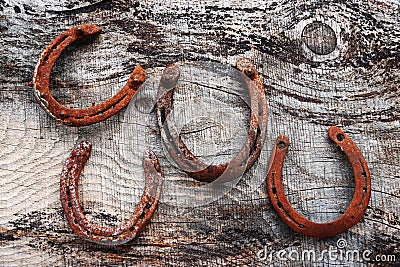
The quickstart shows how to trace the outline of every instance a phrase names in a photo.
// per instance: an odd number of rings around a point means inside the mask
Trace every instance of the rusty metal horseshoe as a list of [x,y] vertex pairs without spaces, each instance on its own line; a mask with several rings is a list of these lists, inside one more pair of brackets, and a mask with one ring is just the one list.
[[140,66],[135,67],[126,85],[115,95],[104,102],[88,108],[76,109],[66,107],[59,103],[52,95],[50,91],[50,79],[51,73],[56,61],[64,50],[75,41],[89,38],[99,34],[102,30],[99,26],[92,24],[86,24],[74,27],[64,32],[55,38],[48,46],[42,54],[36,66],[33,76],[33,89],[35,97],[42,108],[52,117],[66,125],[71,126],[87,126],[104,120],[114,115],[128,105],[138,89],[146,79],[146,74],[143,68]]
[[156,106],[157,119],[163,142],[169,154],[176,164],[191,177],[199,181],[209,183],[214,181],[224,175],[221,179],[222,182],[233,180],[251,168],[259,156],[264,143],[267,124],[267,103],[263,84],[261,78],[252,62],[248,59],[244,58],[240,58],[237,62],[236,66],[243,76],[246,83],[250,99],[251,116],[250,125],[245,143],[235,157],[229,162],[217,165],[207,165],[200,161],[187,147],[174,127],[170,125],[167,118],[173,109],[173,95],[180,73],[179,68],[174,65],[167,67],[164,71],[160,82]]
[[354,142],[339,127],[333,126],[328,129],[329,138],[341,148],[350,162],[353,170],[355,182],[355,188],[353,198],[343,215],[339,218],[331,222],[325,223],[316,223],[307,219],[297,212],[291,205],[285,195],[282,180],[282,167],[289,144],[289,139],[285,136],[279,136],[276,141],[272,154],[266,181],[268,194],[272,204],[281,219],[293,230],[303,235],[318,238],[323,238],[337,235],[345,231],[359,222],[363,216],[367,208],[371,194],[371,182],[370,173],[366,162],[362,154]]
[[130,218],[121,225],[117,227],[102,227],[94,224],[89,221],[84,214],[79,200],[78,187],[79,176],[90,156],[91,149],[92,145],[87,141],[83,141],[73,150],[64,165],[60,178],[60,197],[63,209],[69,224],[74,233],[88,240],[98,243],[108,245],[120,245],[128,242],[137,236],[149,222],[157,207],[161,195],[162,179],[162,172],[157,158],[151,150],[146,150],[146,156],[143,160],[142,164],[145,172],[145,187],[140,201]]

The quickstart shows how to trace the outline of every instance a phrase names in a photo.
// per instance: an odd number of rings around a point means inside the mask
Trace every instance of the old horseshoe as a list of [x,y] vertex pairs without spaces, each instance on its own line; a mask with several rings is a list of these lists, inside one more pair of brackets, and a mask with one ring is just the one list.
[[145,187],[140,201],[130,218],[121,225],[117,227],[102,227],[94,224],[89,221],[84,214],[79,200],[78,187],[79,176],[85,164],[89,158],[92,146],[89,142],[84,141],[74,148],[64,165],[60,179],[60,196],[63,209],[69,224],[74,233],[88,240],[98,243],[108,245],[118,245],[128,242],[137,236],[144,228],[150,220],[156,209],[161,195],[162,177],[162,172],[157,158],[151,150],[146,151],[146,156],[143,160],[142,164],[145,172]]
[[86,24],[74,27],[62,33],[53,40],[45,50],[41,56],[39,61],[36,66],[33,77],[33,89],[35,97],[43,109],[52,117],[66,125],[71,126],[87,126],[104,120],[114,115],[128,105],[138,89],[146,79],[146,74],[142,67],[138,66],[133,70],[127,83],[118,93],[104,102],[88,108],[76,109],[66,107],[59,103],[52,95],[50,91],[50,79],[51,73],[56,61],[64,50],[75,41],[85,39],[99,34],[102,30],[99,26],[92,24]]
[[274,208],[282,220],[291,228],[295,231],[303,235],[319,238],[332,237],[345,231],[359,222],[363,216],[367,208],[371,193],[371,182],[370,173],[366,162],[362,154],[354,142],[338,127],[333,126],[328,129],[329,138],[339,146],[344,152],[351,164],[353,170],[355,182],[355,188],[353,198],[347,209],[341,217],[334,221],[326,223],[316,223],[307,219],[297,212],[291,205],[285,195],[282,180],[282,167],[289,144],[289,139],[285,136],[278,136],[270,161],[270,164],[266,180],[268,193],[269,197]]
[[267,124],[267,102],[263,85],[261,78],[252,62],[248,59],[244,58],[240,58],[237,62],[236,66],[244,79],[250,99],[250,109],[251,113],[250,124],[246,140],[240,151],[231,161],[217,165],[207,165],[200,161],[187,147],[181,138],[178,132],[168,121],[168,116],[173,109],[173,98],[174,92],[180,73],[179,68],[175,65],[171,65],[164,70],[160,83],[156,107],[157,119],[163,142],[169,154],[176,164],[191,177],[199,181],[209,183],[214,181],[219,178],[223,182],[233,180],[251,168],[259,156],[264,143]]

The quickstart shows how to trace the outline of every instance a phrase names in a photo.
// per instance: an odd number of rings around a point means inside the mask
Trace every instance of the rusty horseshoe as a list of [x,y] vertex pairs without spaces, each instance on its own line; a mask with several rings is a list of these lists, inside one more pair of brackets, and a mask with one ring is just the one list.
[[143,68],[140,66],[135,67],[128,80],[127,84],[115,95],[104,102],[88,108],[76,109],[66,107],[59,103],[52,95],[50,91],[50,79],[51,73],[56,61],[64,50],[75,41],[85,39],[100,34],[102,30],[99,26],[92,24],[86,24],[74,27],[64,32],[55,38],[48,46],[42,54],[37,64],[34,72],[32,85],[35,97],[42,108],[52,117],[66,125],[71,126],[87,126],[104,120],[114,115],[128,105],[138,89],[146,79],[146,74]]
[[119,245],[128,242],[137,236],[144,228],[150,220],[156,209],[161,195],[162,177],[162,172],[157,158],[151,150],[147,150],[142,163],[145,174],[145,187],[140,201],[130,218],[121,225],[117,227],[102,227],[94,224],[89,221],[84,214],[79,200],[78,187],[79,176],[90,156],[91,149],[92,145],[87,141],[83,141],[73,150],[64,165],[60,178],[60,196],[63,209],[69,224],[74,233],[88,240],[98,243],[108,245]]
[[240,151],[231,161],[217,165],[208,165],[200,161],[187,147],[174,127],[168,121],[168,116],[173,109],[173,95],[180,73],[178,66],[172,65],[164,69],[158,91],[158,95],[156,105],[156,111],[158,124],[163,142],[166,148],[168,153],[176,164],[191,177],[201,182],[211,183],[220,177],[222,182],[233,180],[251,168],[259,156],[264,143],[267,124],[267,103],[263,84],[261,78],[252,62],[248,59],[244,58],[240,58],[237,62],[236,66],[245,81],[250,99],[250,109],[251,114],[250,125],[246,140]]
[[363,216],[367,208],[371,194],[371,182],[370,173],[366,162],[362,154],[354,142],[339,127],[333,126],[328,129],[329,138],[339,146],[345,154],[350,162],[354,174],[355,184],[355,188],[353,198],[348,207],[342,216],[336,220],[326,223],[316,223],[307,219],[297,212],[291,205],[285,195],[282,180],[282,167],[289,144],[289,139],[285,136],[278,137],[271,156],[269,168],[266,180],[268,193],[269,197],[274,208],[282,220],[293,230],[303,235],[318,238],[322,238],[334,236],[345,231],[359,222]]

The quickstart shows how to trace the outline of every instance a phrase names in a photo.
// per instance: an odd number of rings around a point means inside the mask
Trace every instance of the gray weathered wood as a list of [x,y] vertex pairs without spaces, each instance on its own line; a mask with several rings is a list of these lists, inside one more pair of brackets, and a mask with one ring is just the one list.
[[[133,1],[118,0],[54,1],[0,0],[0,191],[0,265],[9,266],[124,266],[129,265],[150,266],[246,265],[263,266],[272,262],[256,257],[259,250],[315,250],[318,255],[341,238],[347,240],[347,250],[371,250],[374,255],[395,254],[399,265],[400,221],[400,91],[400,4],[397,0],[339,1],[308,0],[304,1]],[[257,163],[223,196],[203,206],[194,205],[191,201],[199,197],[198,184],[178,169],[165,157],[152,106],[156,96],[157,82],[163,67],[175,62],[204,60],[233,65],[238,57],[250,57],[262,74],[269,103],[269,119],[266,144]],[[81,178],[80,192],[85,211],[90,219],[102,225],[115,225],[127,218],[139,200],[144,185],[141,158],[144,148],[151,147],[160,158],[166,181],[163,199],[151,223],[137,239],[121,247],[106,247],[86,242],[75,236],[66,223],[59,200],[59,175],[64,161],[75,144],[84,139],[92,141],[94,150]],[[300,236],[292,231],[277,217],[267,197],[264,180],[269,156],[276,136],[286,133],[292,142],[284,167],[285,187],[292,205],[309,219],[322,222],[338,219],[351,199],[354,185],[350,168],[344,157],[328,139],[326,130],[331,125],[339,125],[351,136],[363,153],[369,165],[372,177],[372,197],[364,219],[357,225],[339,236],[321,240]],[[205,79],[202,86],[183,87],[176,92],[176,120],[189,147],[205,160],[226,161],[239,149],[249,125],[249,109],[240,98],[231,91],[229,79],[221,76],[221,84]],[[29,82],[40,53],[54,37],[66,29],[82,23],[95,23],[103,27],[104,33],[90,43],[73,46],[59,59],[52,74],[53,93],[65,106],[82,107],[103,101],[117,92],[124,84],[134,66],[140,64],[150,73],[147,84],[126,110],[104,122],[89,127],[71,128],[58,124],[43,111],[35,101]],[[282,261],[274,257],[272,264],[279,266],[319,265],[356,266],[367,264],[342,260]],[[195,71],[186,78],[195,80],[205,74]]]

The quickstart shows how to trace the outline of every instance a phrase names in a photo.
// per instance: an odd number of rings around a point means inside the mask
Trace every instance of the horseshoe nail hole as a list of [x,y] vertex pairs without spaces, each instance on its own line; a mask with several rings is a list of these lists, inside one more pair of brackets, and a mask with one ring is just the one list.
[[280,149],[284,149],[286,146],[285,142],[281,141],[279,141],[277,145],[278,148]]
[[46,62],[47,64],[48,58],[49,60],[49,55],[46,55],[43,60],[45,64]]
[[338,134],[337,137],[336,137],[339,142],[342,142],[345,138],[343,134]]
[[354,214],[353,216],[352,214],[351,219],[354,220],[355,218]]
[[141,220],[142,219],[145,217],[146,213],[147,212],[143,211],[140,216]]
[[82,28],[78,27],[76,30],[77,35],[79,36],[84,34],[84,30],[83,32]]
[[255,70],[253,68],[249,67],[245,69],[244,72],[249,78],[252,78],[255,74]]
[[277,192],[276,188],[274,187],[273,186],[272,191],[275,195]]
[[281,202],[277,202],[277,206],[280,208],[282,208],[282,203]]
[[325,55],[329,54],[334,51],[337,45],[337,39],[336,35],[334,31],[331,27],[326,24],[322,22],[317,21],[309,24],[304,27],[302,34],[302,39],[306,46],[313,52],[319,55]]
[[166,119],[165,108],[162,108],[161,111],[161,123],[164,124]]
[[363,188],[364,191],[367,191],[367,187],[365,185]]
[[365,179],[367,176],[365,171],[363,171],[362,174],[362,175]]

